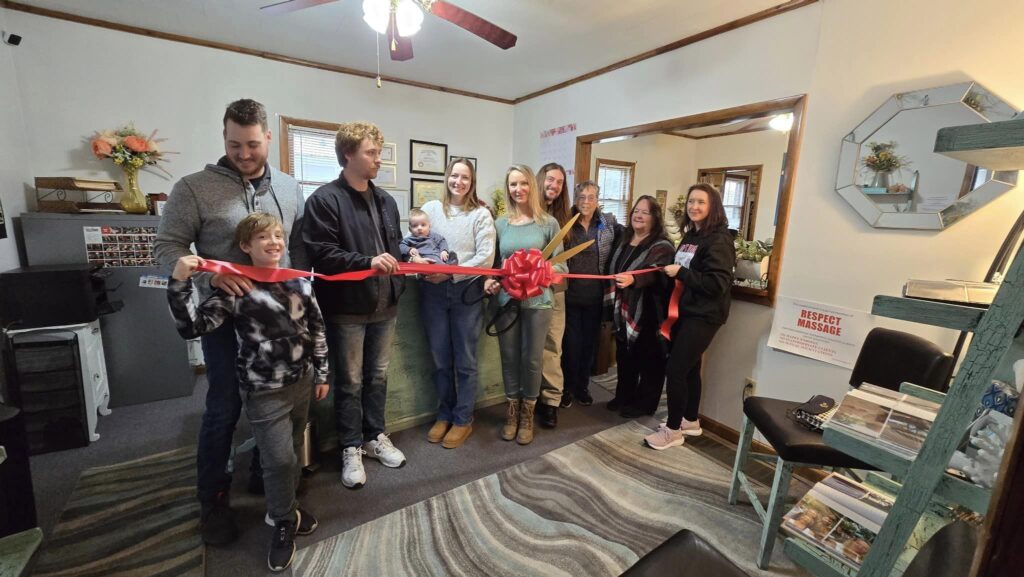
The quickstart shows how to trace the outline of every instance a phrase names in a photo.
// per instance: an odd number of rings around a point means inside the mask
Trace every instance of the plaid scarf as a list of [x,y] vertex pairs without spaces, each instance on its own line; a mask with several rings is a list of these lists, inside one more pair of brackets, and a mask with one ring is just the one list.
[[[645,289],[637,290],[628,288],[621,290],[617,290],[614,280],[608,282],[603,303],[606,308],[611,308],[612,315],[616,332],[624,331],[627,347],[635,343],[640,334],[641,320],[644,316],[644,301],[643,297]],[[670,242],[666,240],[659,240],[648,245],[640,252],[630,255],[630,259],[622,270],[616,272],[623,272],[651,267],[653,263],[649,262],[649,255],[655,247],[665,248],[671,254],[673,248]],[[614,251],[610,264],[614,267],[627,243],[623,243]],[[658,311],[654,311],[655,317],[659,316]],[[661,321],[656,318],[656,323]]]

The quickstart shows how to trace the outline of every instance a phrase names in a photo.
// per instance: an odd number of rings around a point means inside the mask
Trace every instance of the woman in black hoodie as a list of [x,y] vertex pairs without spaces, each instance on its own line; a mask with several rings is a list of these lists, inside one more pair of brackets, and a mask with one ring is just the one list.
[[687,191],[686,212],[678,216],[684,235],[676,252],[674,263],[665,267],[664,273],[682,285],[679,301],[679,318],[672,329],[673,339],[666,370],[669,419],[654,433],[645,438],[647,445],[657,450],[682,445],[686,435],[699,436],[702,432],[698,418],[701,389],[701,358],[720,326],[726,322],[729,310],[731,285],[734,277],[735,253],[733,234],[730,232],[720,193],[711,184],[695,184]]

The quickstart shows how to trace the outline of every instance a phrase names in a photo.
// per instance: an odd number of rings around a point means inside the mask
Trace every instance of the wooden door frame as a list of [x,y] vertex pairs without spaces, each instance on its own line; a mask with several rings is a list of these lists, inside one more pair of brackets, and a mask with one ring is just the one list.
[[734,298],[773,307],[779,282],[789,221],[789,214],[804,125],[803,120],[807,98],[806,94],[794,96],[665,120],[618,129],[577,136],[575,164],[575,180],[579,183],[591,177],[591,157],[593,144],[606,139],[618,137],[633,137],[661,133],[668,131],[714,125],[733,120],[763,117],[785,112],[793,113],[793,124],[789,133],[786,158],[782,166],[783,177],[779,192],[773,254],[769,262],[769,285],[766,291],[734,286],[732,292]]

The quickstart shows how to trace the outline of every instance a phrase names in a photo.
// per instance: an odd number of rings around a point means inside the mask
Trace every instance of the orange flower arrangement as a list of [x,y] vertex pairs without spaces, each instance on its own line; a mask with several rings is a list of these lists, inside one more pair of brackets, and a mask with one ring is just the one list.
[[99,159],[110,158],[117,165],[127,172],[136,171],[144,166],[152,166],[170,176],[168,172],[158,165],[158,162],[168,160],[164,157],[167,152],[161,150],[158,143],[165,139],[155,139],[156,129],[147,137],[136,130],[133,124],[129,124],[116,130],[106,130],[97,132],[90,141],[91,151]]

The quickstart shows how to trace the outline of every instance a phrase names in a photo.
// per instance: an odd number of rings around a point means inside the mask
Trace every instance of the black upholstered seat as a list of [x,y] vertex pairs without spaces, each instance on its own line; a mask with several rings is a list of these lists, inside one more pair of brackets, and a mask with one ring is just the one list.
[[[787,413],[802,402],[753,396],[746,399],[743,406],[744,417],[729,496],[730,503],[735,503],[741,487],[753,495],[742,473],[755,429],[762,434],[777,454],[775,478],[768,509],[760,512],[764,526],[757,563],[759,567],[766,568],[774,545],[775,535],[778,529],[793,467],[798,465],[855,469],[875,468],[824,444],[821,433],[805,429],[790,419]],[[911,334],[884,328],[875,328],[869,332],[859,353],[849,381],[852,387],[867,383],[897,391],[904,382],[943,392],[947,389],[953,361],[951,356],[926,339]]]
[[678,532],[656,548],[651,551],[625,572],[620,577],[667,577],[678,576],[723,577],[748,577],[748,574],[740,569],[694,532],[685,529]]

